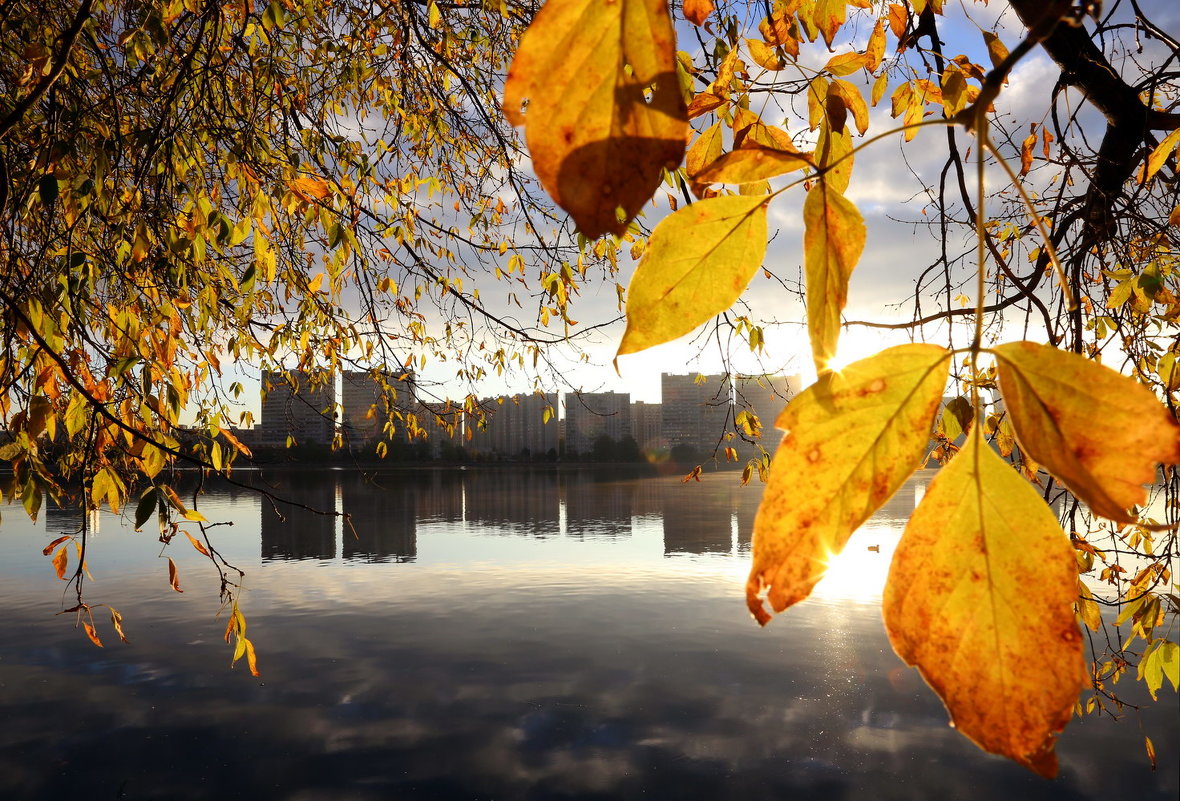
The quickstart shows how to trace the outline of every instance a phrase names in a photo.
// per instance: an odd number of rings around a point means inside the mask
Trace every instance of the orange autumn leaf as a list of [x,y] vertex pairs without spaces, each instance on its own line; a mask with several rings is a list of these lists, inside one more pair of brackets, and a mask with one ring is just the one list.
[[838,554],[854,531],[879,508],[920,465],[948,376],[950,352],[936,345],[917,344],[894,347],[835,372],[828,372],[790,403],[775,424],[786,432],[771,464],[769,481],[754,524],[754,560],[747,586],[747,605],[761,624],[767,623],[772,612],[779,612],[805,598],[823,575],[832,556]]
[[331,195],[331,188],[329,184],[321,179],[312,177],[301,177],[287,182],[288,188],[303,201],[309,204],[317,200],[321,201],[328,199]]
[[1077,584],[1077,570],[1070,541],[1036,490],[990,448],[976,425],[960,453],[934,478],[907,525],[893,558],[883,600],[886,629],[895,650],[906,663],[916,666],[947,707],[954,726],[983,749],[1007,757],[1048,778],[1056,774],[1055,735],[1065,727],[1082,686],[1088,681],[1080,634],[1073,609]]
[[683,157],[688,130],[686,109],[676,76],[675,35],[665,0],[621,0],[607,5],[595,0],[550,0],[539,11],[520,42],[505,83],[503,105],[506,116],[512,125],[523,125],[535,173],[550,196],[571,215],[579,230],[590,239],[606,233],[621,234],[658,187],[665,169],[675,169]]
[[1150,390],[1134,380],[1081,355],[1030,342],[1015,342],[996,347],[1000,387],[1021,448],[1073,491],[1095,514],[1126,524],[1136,520],[1127,510],[1147,501],[1144,485],[1156,480],[1156,464],[1180,464],[1180,426]]
[[210,557],[210,554],[203,543],[198,540],[189,532],[185,529],[184,533],[190,542],[197,551],[206,557]]
[[683,12],[686,19],[694,24],[701,27],[714,9],[714,5],[713,0],[684,0],[683,5]]
[[64,545],[55,554],[52,560],[58,578],[64,580],[67,566],[68,556]]
[[178,574],[178,570],[174,562],[171,558],[167,558],[168,563],[169,583],[173,590],[179,593],[183,592],[179,585]]
[[42,551],[43,555],[48,556],[57,546],[70,539],[71,535],[66,534],[57,538],[47,545]]
[[96,629],[90,622],[84,621],[82,625],[87,636],[95,646],[102,648],[103,646]]

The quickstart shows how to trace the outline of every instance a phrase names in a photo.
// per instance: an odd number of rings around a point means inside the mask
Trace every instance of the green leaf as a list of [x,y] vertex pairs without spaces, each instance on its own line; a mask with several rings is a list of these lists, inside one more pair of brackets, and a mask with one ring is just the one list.
[[646,252],[630,283],[627,296],[627,326],[617,356],[633,353],[670,341],[688,333],[734,303],[761,265],[767,242],[766,197],[726,196],[706,199],[693,204],[664,219],[651,235]]
[[155,487],[152,487],[143,493],[137,505],[135,513],[135,530],[140,530],[147,522],[155,512],[159,501],[159,493]]
[[1078,572],[1070,542],[1039,493],[986,444],[980,426],[974,426],[963,449],[936,475],[910,520],[893,557],[883,603],[886,628],[895,651],[907,663],[915,666],[944,702],[957,729],[985,750],[1006,756],[1047,778],[1056,775],[1055,734],[1065,727],[1088,675],[1084,665],[1082,639],[1073,610]]
[[775,424],[787,432],[774,455],[767,487],[754,524],[754,560],[747,587],[747,605],[761,624],[770,620],[762,596],[776,613],[805,598],[824,574],[829,557],[840,552],[853,532],[878,509],[921,464],[949,372],[950,351],[936,345],[914,344],[891,348],[837,372],[828,372],[791,402]]

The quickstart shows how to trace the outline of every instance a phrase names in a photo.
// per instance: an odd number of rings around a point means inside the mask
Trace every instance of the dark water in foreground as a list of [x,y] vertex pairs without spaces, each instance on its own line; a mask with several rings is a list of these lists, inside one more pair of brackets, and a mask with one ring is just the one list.
[[[852,540],[841,567],[807,602],[761,630],[748,618],[742,597],[757,489],[737,487],[732,475],[683,486],[676,477],[632,479],[594,473],[417,471],[364,477],[358,473],[273,473],[267,479],[308,504],[351,512],[358,538],[331,519],[298,513],[281,525],[258,496],[238,490],[212,492],[201,506],[207,517],[235,524],[215,530],[219,549],[248,573],[242,604],[264,676],[229,668],[215,572],[181,536],[165,552],[178,562],[183,595],[170,590],[159,544],[104,514],[89,554],[88,600],[120,609],[131,644],[119,644],[106,619],[98,626],[107,648],[97,649],[62,616],[62,586],[40,548],[78,522],[50,509],[33,525],[16,509],[4,509],[0,544],[0,799],[284,799],[288,801],[398,799],[988,799],[1176,799],[1180,737],[1174,695],[1167,689],[1156,707],[1120,720],[1075,719],[1059,742],[1063,775],[1052,783],[977,750],[949,727],[941,704],[890,651],[879,617],[879,595],[892,549],[926,479],[915,480]],[[1145,731],[1161,756],[1159,772],[1151,773],[1142,748]]]

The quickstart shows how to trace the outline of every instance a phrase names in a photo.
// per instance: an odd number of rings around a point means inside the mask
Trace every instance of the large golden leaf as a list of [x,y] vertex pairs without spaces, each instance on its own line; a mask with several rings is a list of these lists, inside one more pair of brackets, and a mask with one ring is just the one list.
[[637,352],[680,337],[729,307],[736,301],[762,263],[767,243],[766,197],[725,196],[701,200],[664,219],[652,233],[644,256],[629,285],[626,305],[627,327],[617,355]]
[[1180,427],[1151,391],[1139,383],[1080,355],[1032,342],[1016,342],[995,347],[1001,391],[1020,446],[1070,488],[1094,513],[1119,522],[1134,522],[1135,517],[1126,510],[1145,502],[1147,495],[1143,485],[1155,480],[1157,463],[1172,464],[1180,462]]
[[688,131],[686,109],[675,75],[675,37],[665,0],[618,0],[609,4],[596,0],[548,0],[523,36],[507,77],[504,93],[504,111],[512,125],[526,125],[526,137],[536,174],[553,199],[572,216],[580,231],[591,239],[605,233],[621,234],[659,185],[662,169],[676,169],[683,155]]
[[841,326],[841,315],[847,299],[849,281],[865,245],[866,229],[863,219],[856,207],[822,178],[807,195],[803,207],[806,287],[809,335],[817,371],[822,373],[835,354]]
[[829,372],[789,403],[776,425],[787,431],[772,461],[769,481],[755,521],[753,566],[747,585],[747,605],[762,625],[770,620],[762,595],[776,613],[805,598],[824,574],[829,559],[841,550],[853,532],[899,488],[921,463],[949,372],[949,351],[935,345],[915,344],[893,347],[837,372]]
[[700,183],[747,184],[759,182],[795,171],[815,166],[807,154],[776,149],[753,144],[725,153],[694,176]]
[[1071,544],[1040,495],[985,443],[975,425],[962,451],[934,479],[908,524],[894,556],[885,591],[883,609],[889,638],[901,658],[918,669],[945,703],[954,726],[985,750],[1006,756],[1046,777],[1056,775],[1055,734],[1065,726],[1086,678],[1081,639],[1072,605],[1076,595],[1077,569]]

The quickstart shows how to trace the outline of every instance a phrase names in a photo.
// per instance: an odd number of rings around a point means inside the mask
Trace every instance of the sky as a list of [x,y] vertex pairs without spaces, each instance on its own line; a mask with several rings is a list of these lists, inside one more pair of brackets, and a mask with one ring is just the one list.
[[[848,196],[864,214],[869,242],[852,278],[845,320],[902,321],[912,316],[911,298],[918,275],[938,257],[938,243],[923,211],[946,159],[945,132],[931,127],[906,144],[899,135],[876,143],[857,156]],[[705,327],[677,341],[618,359],[618,372],[611,365],[625,326],[619,322],[580,342],[578,349],[552,348],[552,370],[541,375],[541,385],[548,391],[615,391],[631,393],[632,400],[659,402],[660,373],[715,373],[725,371],[725,345]],[[751,317],[777,321],[766,328],[766,349],[757,357],[741,342],[733,343],[728,356],[736,372],[801,374],[806,384],[814,379],[801,302],[759,271],[742,298]],[[939,26],[947,54],[967,53],[976,63],[989,64],[981,30],[996,30],[1009,49],[1019,41],[1023,28],[1005,3],[949,0]],[[1038,48],[1018,63],[996,104],[997,114],[1014,136],[1023,137],[1030,121],[1044,122],[1057,69]],[[771,235],[764,264],[782,280],[797,286],[802,283],[802,191],[794,190],[773,201],[769,214]],[[619,316],[614,283],[600,280],[584,284],[572,307],[572,316],[584,327]],[[843,333],[836,363],[842,365],[908,339],[908,333],[848,325]],[[1145,0],[1140,5],[1166,30],[1180,29],[1180,4],[1169,0]],[[419,378],[441,384],[443,391],[460,398],[467,389],[454,383],[455,363],[429,365]],[[480,389],[483,396],[530,391],[529,375],[488,380]],[[871,113],[869,135],[895,127],[887,96]],[[805,121],[766,111],[765,118],[806,140]],[[834,53],[864,49],[871,25],[862,25],[851,41],[839,36]],[[662,189],[643,216],[650,226],[670,212]],[[819,68],[831,55],[820,42],[803,48],[804,62]],[[494,307],[503,286],[488,280],[481,297]],[[988,186],[1003,187],[1009,182],[997,166],[986,174]],[[1040,169],[1028,177],[1033,190],[1052,178],[1052,170]],[[945,326],[927,329],[926,338],[946,343],[948,332]],[[1082,111],[1092,133],[1102,129],[1096,111]],[[626,285],[635,266],[624,262],[617,280]],[[866,97],[871,77],[861,73],[845,79],[863,84]],[[971,136],[959,130],[960,150],[972,148]],[[685,35],[682,25],[680,47],[695,46],[695,37]],[[895,41],[890,33],[885,59],[895,58]],[[1083,105],[1078,93],[1066,93],[1069,105]],[[961,294],[974,296],[968,274]],[[1014,326],[1004,339],[1027,335]],[[1152,56],[1152,41],[1143,41],[1148,59]],[[971,250],[972,244],[964,238],[962,251]],[[955,344],[966,344],[966,335],[960,335]]]

